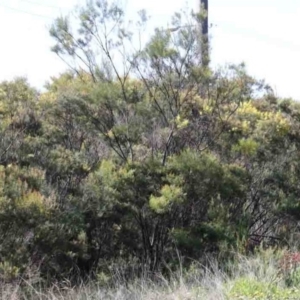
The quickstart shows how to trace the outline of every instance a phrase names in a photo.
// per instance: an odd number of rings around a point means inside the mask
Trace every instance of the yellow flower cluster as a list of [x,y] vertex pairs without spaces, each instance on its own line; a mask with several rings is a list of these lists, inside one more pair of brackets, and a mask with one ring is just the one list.
[[247,116],[253,116],[257,118],[258,119],[263,118],[263,115],[264,113],[260,111],[255,107],[251,101],[249,101],[241,104],[241,105],[237,110],[237,114]]

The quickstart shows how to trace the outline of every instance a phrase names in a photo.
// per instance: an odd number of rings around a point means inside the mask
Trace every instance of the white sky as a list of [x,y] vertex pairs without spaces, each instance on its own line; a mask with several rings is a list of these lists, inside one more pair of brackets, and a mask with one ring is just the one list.
[[[298,33],[300,26],[300,0],[209,0],[209,22],[213,24],[211,31],[212,37],[212,66],[221,65],[228,62],[238,63],[245,62],[250,74],[260,79],[265,79],[275,90],[279,96],[290,97],[300,100],[300,80],[299,76],[300,68],[300,41]],[[85,0],[1,0],[0,5],[0,80],[11,79],[16,76],[27,76],[29,80],[34,86],[41,88],[49,77],[63,71],[67,67],[49,50],[53,43],[48,33],[47,28],[55,17],[70,12],[76,4],[85,3]],[[127,0],[127,10],[132,14],[144,7],[152,17],[152,25],[159,26],[166,24],[170,19],[171,15],[187,4],[195,9],[199,7],[199,0],[150,0],[146,1],[138,0]]]

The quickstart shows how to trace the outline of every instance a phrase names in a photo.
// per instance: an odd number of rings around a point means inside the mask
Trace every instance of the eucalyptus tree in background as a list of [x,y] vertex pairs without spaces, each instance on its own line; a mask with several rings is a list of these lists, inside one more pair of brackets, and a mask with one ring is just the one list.
[[[130,27],[126,20],[124,12],[117,4],[107,1],[90,2],[77,11],[77,22],[63,17],[56,19],[50,31],[55,43],[52,50],[67,62],[73,72],[70,80],[73,90],[53,95],[58,98],[54,109],[49,110],[53,130],[60,134],[56,139],[61,146],[51,153],[57,164],[49,164],[48,169],[55,170],[53,177],[60,182],[59,188],[61,200],[68,209],[72,208],[80,218],[85,237],[84,253],[77,262],[89,271],[101,261],[123,258],[127,261],[133,257],[152,271],[158,270],[172,255],[172,243],[179,240],[183,252],[190,256],[196,256],[207,250],[216,249],[219,239],[233,239],[227,232],[219,232],[219,227],[232,232],[231,224],[237,225],[246,200],[247,170],[231,164],[231,149],[222,139],[224,133],[230,136],[230,121],[242,104],[252,98],[257,82],[246,74],[245,69],[240,66],[214,72],[209,68],[208,45],[203,38],[203,20],[207,20],[205,14],[184,12],[174,14],[170,30],[156,29],[145,44],[140,43],[141,31],[146,24],[146,15],[142,12],[137,27]],[[58,79],[51,88],[54,92],[60,84]],[[57,167],[65,163],[64,174]],[[67,76],[61,79],[62,83],[69,80]],[[218,213],[214,207],[222,207]]]

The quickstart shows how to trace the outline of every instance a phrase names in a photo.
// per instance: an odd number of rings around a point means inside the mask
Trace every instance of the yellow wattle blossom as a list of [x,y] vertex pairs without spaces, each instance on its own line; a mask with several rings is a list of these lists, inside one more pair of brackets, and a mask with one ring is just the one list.
[[176,120],[175,118],[175,122],[176,124],[178,129],[182,129],[186,127],[189,123],[190,122],[186,119],[184,119],[182,120],[180,115],[177,115]]
[[25,209],[27,209],[33,207],[37,208],[41,213],[45,211],[45,200],[43,195],[36,191],[29,191],[20,198],[18,199],[17,204],[18,208]]
[[239,108],[237,110],[237,114],[240,115],[244,115],[253,116],[258,119],[262,118],[264,113],[259,111],[253,104],[251,101],[249,101],[241,104]]

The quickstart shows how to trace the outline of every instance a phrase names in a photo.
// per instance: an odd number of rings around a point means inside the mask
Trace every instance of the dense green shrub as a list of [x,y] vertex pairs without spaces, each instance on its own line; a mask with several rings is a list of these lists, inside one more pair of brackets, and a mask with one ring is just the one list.
[[[76,280],[102,274],[105,279],[117,264],[129,278],[133,269],[140,274],[161,272],[168,273],[177,262],[178,253],[186,258],[184,266],[207,255],[226,256],[233,249],[252,253],[257,246],[285,246],[289,244],[288,232],[298,233],[297,224],[299,220],[300,136],[300,107],[296,102],[276,98],[268,87],[248,75],[244,66],[229,66],[218,71],[203,67],[201,57],[202,36],[198,33],[200,18],[197,14],[175,14],[173,24],[178,30],[174,32],[157,29],[142,50],[130,52],[133,32],[126,31],[124,12],[116,4],[90,3],[79,11],[78,31],[73,30],[67,17],[55,20],[50,32],[56,43],[52,50],[65,59],[79,59],[85,67],[76,68],[50,80],[44,93],[39,93],[23,79],[0,83],[0,234],[2,242],[0,248],[0,272],[2,280],[10,280],[26,277],[29,269],[39,270],[42,279],[57,280],[65,278]],[[112,57],[118,53],[126,58],[122,71]],[[110,35],[96,30],[111,25]],[[299,280],[295,272],[291,282]],[[100,59],[104,65],[95,64]],[[145,18],[139,24],[143,27]]]

